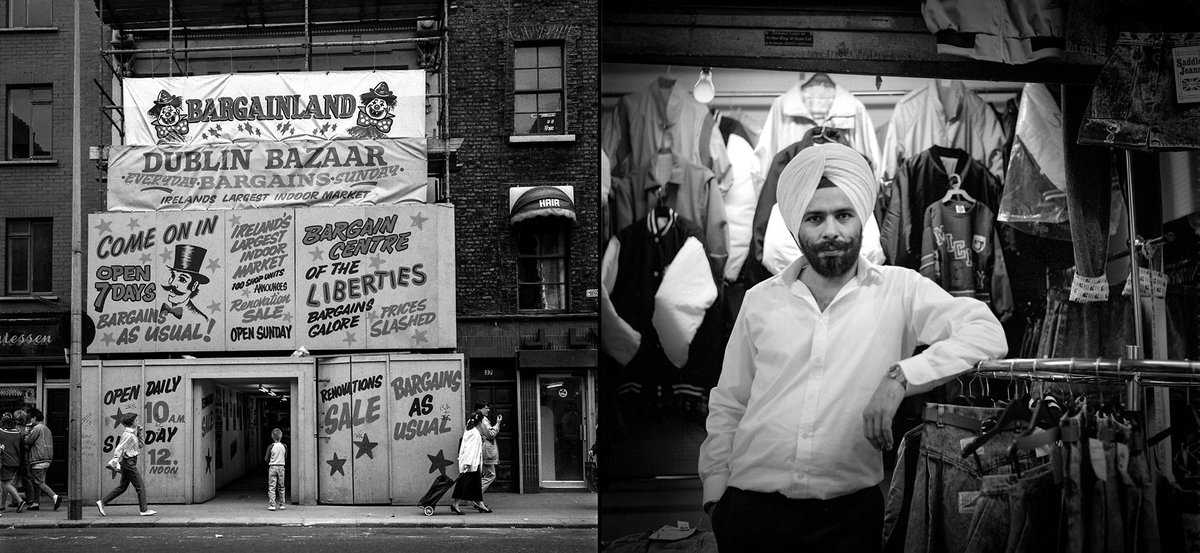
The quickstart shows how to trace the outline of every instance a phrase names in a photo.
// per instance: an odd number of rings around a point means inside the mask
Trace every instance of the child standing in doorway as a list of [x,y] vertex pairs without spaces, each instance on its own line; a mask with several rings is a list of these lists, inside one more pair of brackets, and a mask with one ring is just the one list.
[[274,428],[271,432],[271,436],[274,442],[268,449],[265,460],[269,463],[268,485],[269,503],[268,510],[274,511],[278,503],[278,510],[284,510],[286,506],[286,471],[285,467],[286,447],[281,443],[282,431],[278,428]]

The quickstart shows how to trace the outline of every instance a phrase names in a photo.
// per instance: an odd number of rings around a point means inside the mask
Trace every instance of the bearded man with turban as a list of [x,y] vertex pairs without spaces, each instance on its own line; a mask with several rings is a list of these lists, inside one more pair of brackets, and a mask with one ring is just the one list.
[[[771,550],[780,545],[792,551],[880,551],[882,538],[883,498],[879,485],[883,477],[882,450],[893,448],[892,419],[903,396],[927,391],[984,360],[1003,357],[1007,350],[1003,329],[986,304],[972,298],[955,298],[919,273],[906,268],[877,265],[861,254],[863,226],[875,201],[878,184],[862,154],[841,144],[820,144],[805,149],[784,168],[778,183],[778,204],[788,230],[804,254],[783,271],[748,291],[728,342],[719,383],[710,393],[707,437],[700,450],[699,471],[704,486],[703,500],[721,551]],[[930,345],[920,355],[910,356],[918,344]]]

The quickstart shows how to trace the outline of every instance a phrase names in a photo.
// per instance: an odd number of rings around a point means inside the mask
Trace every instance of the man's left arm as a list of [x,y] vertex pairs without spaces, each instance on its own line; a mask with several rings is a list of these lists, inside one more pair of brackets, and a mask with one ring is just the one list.
[[910,329],[919,344],[930,344],[921,354],[899,361],[879,383],[863,414],[865,437],[878,449],[891,449],[894,445],[891,427],[896,410],[904,396],[927,391],[941,382],[967,370],[980,361],[1003,357],[1007,352],[1007,343],[1002,326],[985,303],[971,298],[955,298],[928,279],[915,276],[906,288]]

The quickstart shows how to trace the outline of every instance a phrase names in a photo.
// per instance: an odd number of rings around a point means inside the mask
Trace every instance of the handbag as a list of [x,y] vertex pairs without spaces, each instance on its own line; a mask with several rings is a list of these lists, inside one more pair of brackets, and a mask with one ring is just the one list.
[[116,471],[120,471],[120,462],[118,457],[111,457],[107,463],[107,467],[111,470]]

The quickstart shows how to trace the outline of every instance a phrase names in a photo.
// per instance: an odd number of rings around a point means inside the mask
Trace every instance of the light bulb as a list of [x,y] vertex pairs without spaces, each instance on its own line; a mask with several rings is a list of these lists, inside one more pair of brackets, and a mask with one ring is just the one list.
[[701,70],[700,76],[693,90],[693,95],[696,100],[702,103],[709,103],[715,98],[715,87],[712,78],[712,73],[710,68],[706,67]]

